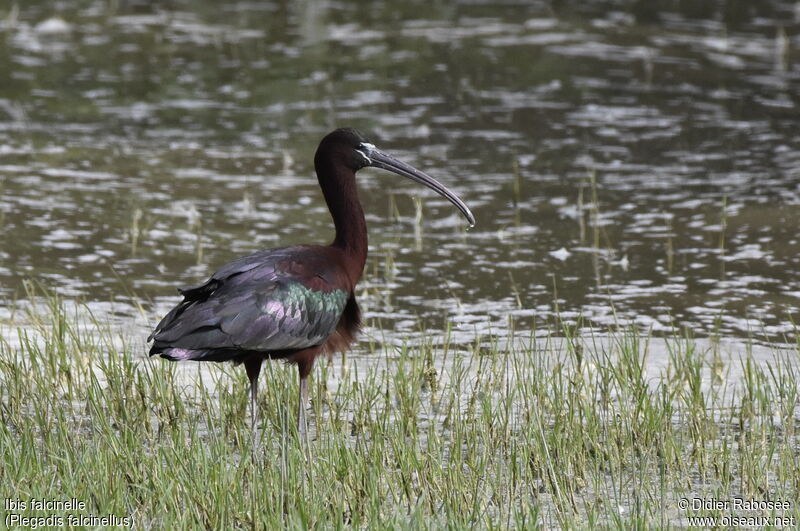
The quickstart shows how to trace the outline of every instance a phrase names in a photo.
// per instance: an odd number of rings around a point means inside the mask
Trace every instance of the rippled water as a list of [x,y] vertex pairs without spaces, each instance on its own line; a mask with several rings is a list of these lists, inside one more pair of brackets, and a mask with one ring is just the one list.
[[358,174],[370,230],[371,252],[360,295],[373,335],[399,342],[421,329],[440,330],[449,321],[457,331],[502,333],[511,318],[516,329],[553,330],[555,315],[589,329],[629,323],[659,332],[688,328],[695,334],[791,341],[800,309],[800,2],[676,2],[658,11],[648,4],[503,2],[421,3],[359,2],[63,2],[24,2],[0,12],[0,288],[7,301],[24,295],[23,280],[36,279],[69,297],[81,296],[123,316],[135,313],[131,300],[142,300],[152,322],[177,299],[174,286],[195,283],[231,258],[263,247],[330,241],[333,228],[313,175],[312,158],[318,140],[333,127],[348,125],[365,130],[380,147],[425,170],[457,190],[474,211],[479,224],[471,231],[447,202],[410,183],[376,170]]

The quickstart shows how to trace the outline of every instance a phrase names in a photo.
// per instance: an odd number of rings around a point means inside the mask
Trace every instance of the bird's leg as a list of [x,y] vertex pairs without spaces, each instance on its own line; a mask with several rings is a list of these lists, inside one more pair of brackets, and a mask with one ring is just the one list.
[[308,441],[306,415],[306,409],[308,402],[308,377],[313,366],[314,358],[317,352],[313,352],[304,359],[298,360],[299,380],[298,429],[298,433],[305,444],[305,447],[308,448]]
[[305,377],[300,379],[299,395],[298,422],[298,432],[307,446],[308,444],[306,414],[306,410],[308,399],[307,377]]
[[257,403],[257,384],[262,362],[262,358],[249,358],[244,362],[247,375],[250,382],[250,404],[251,426],[251,447],[253,458],[255,458],[256,446]]

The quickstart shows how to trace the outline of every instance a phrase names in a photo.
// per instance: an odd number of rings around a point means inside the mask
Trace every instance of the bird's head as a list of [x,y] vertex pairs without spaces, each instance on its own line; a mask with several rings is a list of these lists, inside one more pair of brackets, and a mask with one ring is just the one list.
[[318,147],[315,158],[315,164],[318,174],[322,174],[328,164],[344,166],[354,173],[363,168],[368,167],[380,168],[410,179],[435,191],[456,206],[473,227],[475,223],[475,218],[465,203],[446,187],[432,177],[408,164],[403,162],[380,150],[373,144],[360,132],[351,128],[342,128],[334,131],[325,136]]

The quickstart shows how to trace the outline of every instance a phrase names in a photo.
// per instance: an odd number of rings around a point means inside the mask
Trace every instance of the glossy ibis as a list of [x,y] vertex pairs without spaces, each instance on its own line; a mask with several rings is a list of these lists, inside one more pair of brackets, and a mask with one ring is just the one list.
[[454,204],[473,226],[474,218],[468,207],[447,188],[428,175],[379,150],[354,129],[337,129],[323,138],[316,152],[314,162],[318,180],[335,225],[335,238],[329,246],[303,245],[263,250],[235,260],[222,267],[203,283],[178,290],[185,298],[163,318],[147,340],[154,340],[150,352],[171,360],[188,360],[243,363],[250,382],[251,429],[255,441],[257,383],[263,359],[283,359],[298,365],[300,380],[298,431],[306,439],[305,411],[307,399],[307,379],[316,357],[323,353],[341,352],[349,347],[359,329],[360,313],[355,297],[355,287],[363,271],[368,249],[366,223],[355,185],[355,172],[366,167],[382,168],[431,188]]

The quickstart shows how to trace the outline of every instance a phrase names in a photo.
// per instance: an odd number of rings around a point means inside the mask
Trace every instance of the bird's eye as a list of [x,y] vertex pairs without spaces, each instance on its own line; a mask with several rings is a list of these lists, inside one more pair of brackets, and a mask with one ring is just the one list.
[[372,162],[367,151],[360,147],[354,151],[357,153],[357,165],[363,167],[371,164]]

